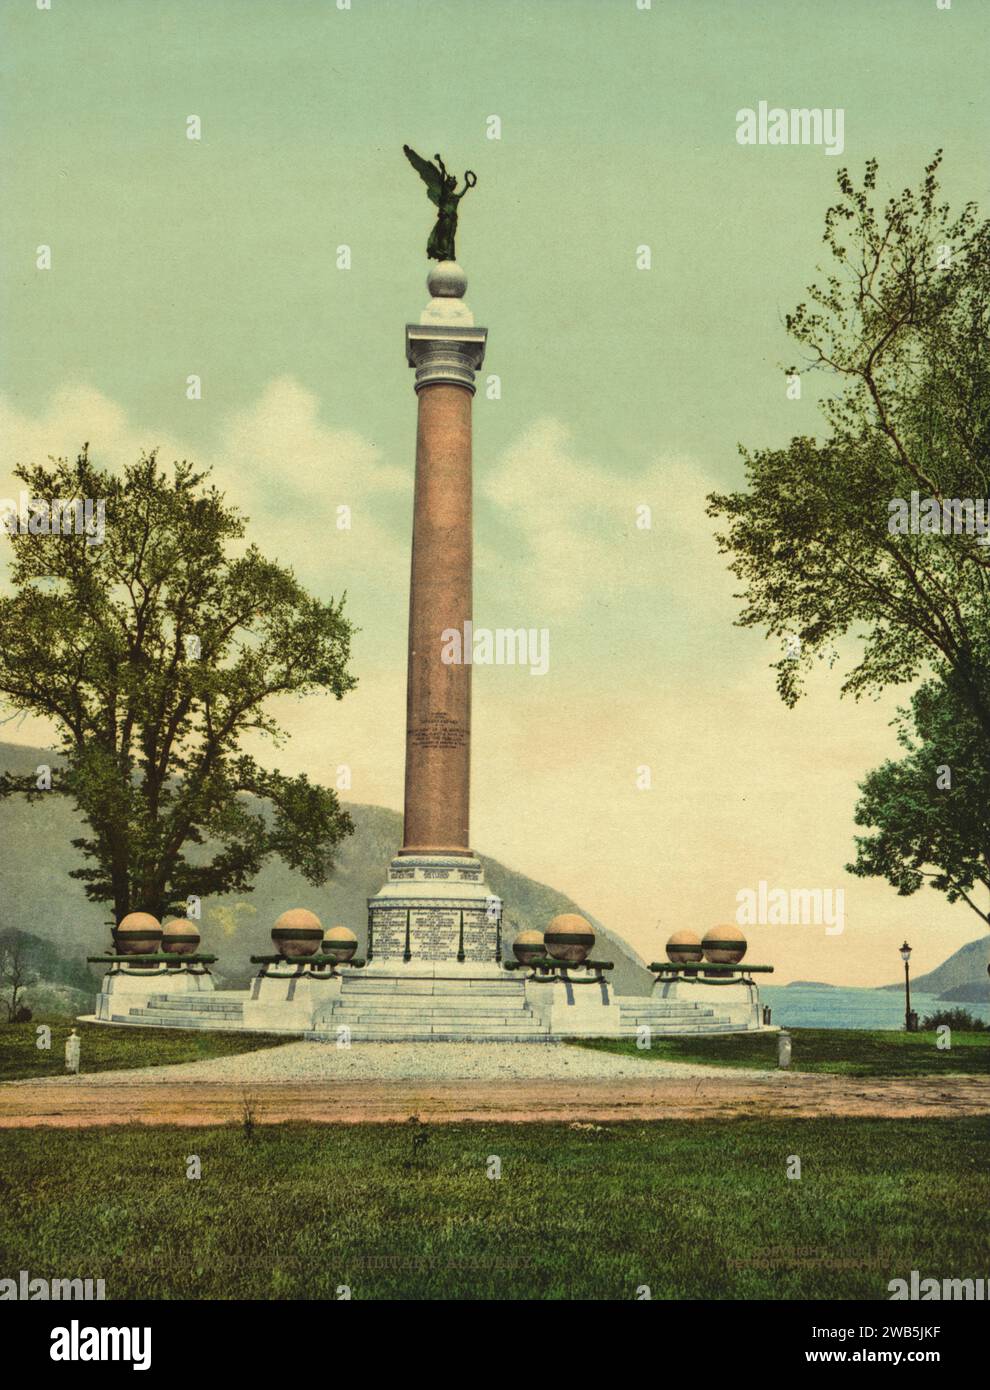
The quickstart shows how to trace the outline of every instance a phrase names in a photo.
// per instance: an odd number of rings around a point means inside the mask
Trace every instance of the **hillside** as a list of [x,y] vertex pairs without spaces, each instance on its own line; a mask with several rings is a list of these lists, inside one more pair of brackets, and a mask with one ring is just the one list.
[[[342,846],[333,879],[317,890],[280,861],[270,861],[257,878],[253,892],[241,898],[217,898],[203,904],[203,948],[220,956],[216,972],[228,986],[244,985],[253,971],[248,957],[271,951],[270,929],[277,916],[289,906],[306,906],[317,912],[326,927],[340,923],[357,933],[362,954],[366,943],[366,899],[380,889],[388,862],[401,842],[401,816],[383,807],[348,803],[356,831]],[[0,803],[0,928],[32,933],[57,944],[68,961],[106,950],[110,944],[107,908],[86,901],[81,886],[67,874],[83,862],[69,841],[81,834],[82,822],[63,797],[53,796],[28,805],[18,797]],[[562,893],[482,855],[489,884],[505,903],[507,943],[518,930],[543,929],[554,914],[583,910]],[[595,955],[616,961],[612,979],[618,993],[643,993],[653,982],[638,954],[584,911],[600,936]],[[0,768],[24,772],[52,759],[52,753],[0,742]]]
[[[987,974],[987,966],[990,961],[990,935],[985,934],[959,949],[936,969],[911,979],[911,987],[919,993],[928,993],[943,999],[972,1002],[986,998],[990,990],[990,979]],[[891,990],[904,990],[903,979],[883,988]],[[957,993],[961,989],[967,991],[964,995]]]
[[986,978],[980,981],[973,982],[955,987],[942,993],[939,997],[940,1001],[958,1003],[985,1003],[990,997],[990,979]]

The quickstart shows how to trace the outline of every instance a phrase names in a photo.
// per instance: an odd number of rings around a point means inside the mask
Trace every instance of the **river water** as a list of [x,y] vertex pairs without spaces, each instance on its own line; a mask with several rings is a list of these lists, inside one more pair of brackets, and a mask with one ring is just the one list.
[[[773,1025],[800,1027],[873,1029],[903,1029],[905,1010],[904,992],[865,988],[785,986],[765,986],[760,984],[760,1001],[771,1006]],[[981,1003],[954,1003],[937,1000],[934,996],[911,992],[911,1007],[923,1018],[930,1013],[960,1008],[990,1023],[990,999]]]

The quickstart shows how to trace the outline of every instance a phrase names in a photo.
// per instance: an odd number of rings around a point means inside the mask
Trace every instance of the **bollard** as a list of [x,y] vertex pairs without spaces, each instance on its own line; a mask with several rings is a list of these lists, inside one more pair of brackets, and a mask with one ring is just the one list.
[[65,1070],[72,1073],[78,1073],[80,1065],[81,1039],[73,1028],[65,1046]]
[[791,1062],[792,1050],[791,1035],[785,1031],[781,1031],[778,1037],[778,1068],[783,1069],[789,1068]]

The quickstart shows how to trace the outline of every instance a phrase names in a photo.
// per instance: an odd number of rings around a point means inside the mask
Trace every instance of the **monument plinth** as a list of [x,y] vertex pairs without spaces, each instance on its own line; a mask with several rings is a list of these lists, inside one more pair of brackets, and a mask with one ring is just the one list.
[[444,661],[446,631],[463,632],[472,618],[473,523],[472,518],[472,406],[476,374],[483,362],[488,330],[476,326],[464,299],[468,280],[457,262],[441,261],[431,269],[427,282],[431,298],[418,323],[406,325],[406,361],[414,370],[418,409],[410,587],[403,845],[389,867],[387,882],[369,904],[368,961],[492,966],[500,959],[500,905],[485,886],[482,866],[470,849],[471,663]]

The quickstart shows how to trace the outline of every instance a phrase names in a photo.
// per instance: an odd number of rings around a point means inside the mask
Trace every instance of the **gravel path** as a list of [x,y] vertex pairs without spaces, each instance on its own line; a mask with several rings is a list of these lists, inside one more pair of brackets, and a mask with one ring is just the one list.
[[182,1064],[9,1082],[0,1085],[0,1130],[35,1126],[84,1127],[139,1123],[187,1126],[243,1123],[248,1102],[257,1123],[312,1122],[327,1124],[422,1122],[565,1122],[576,1125],[635,1120],[836,1117],[949,1117],[990,1113],[990,1080],[983,1077],[864,1078],[727,1068],[623,1056],[556,1043],[355,1043],[347,1050],[332,1044],[294,1042],[252,1053]]
[[939,1118],[990,1114],[990,1080],[965,1076],[882,1079],[768,1071],[755,1079],[729,1069],[710,1068],[702,1075],[665,1075],[671,1068],[647,1063],[635,1079],[570,1076],[531,1078],[418,1079],[344,1078],[340,1075],[308,1080],[178,1080],[170,1085],[148,1083],[147,1072],[121,1084],[122,1073],[105,1074],[111,1085],[81,1076],[68,1086],[55,1081],[0,1085],[0,1130],[41,1126],[84,1128],[128,1124],[199,1126],[243,1124],[249,1112],[257,1124],[301,1123],[336,1124],[481,1121],[489,1123],[563,1122],[575,1127],[626,1121],[756,1119],[920,1117]]
[[[716,1076],[725,1069],[696,1064],[653,1061],[648,1056],[632,1058],[555,1043],[353,1042],[350,1048],[339,1048],[334,1044],[295,1042],[251,1053],[196,1062],[86,1074],[83,1057],[83,1075],[8,1082],[8,1086],[74,1086],[83,1080],[101,1086],[187,1082],[265,1083],[339,1081],[565,1081],[652,1080]],[[731,1075],[740,1080],[765,1081],[775,1073],[732,1068]]]

